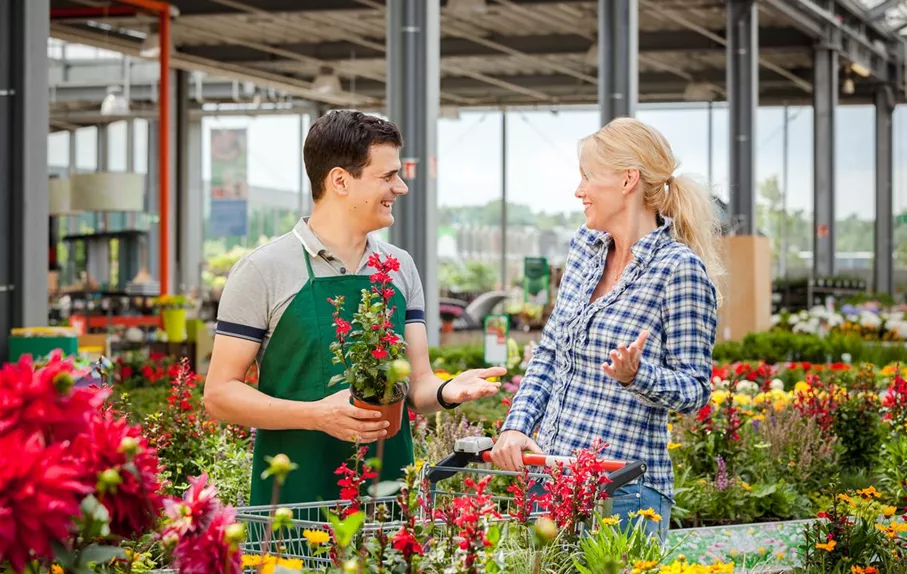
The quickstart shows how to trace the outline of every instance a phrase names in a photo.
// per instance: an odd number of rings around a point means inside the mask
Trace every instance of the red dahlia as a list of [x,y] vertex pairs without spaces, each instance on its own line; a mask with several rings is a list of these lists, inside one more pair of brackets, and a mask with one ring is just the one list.
[[52,543],[66,541],[69,537],[73,518],[78,516],[81,498],[93,490],[80,480],[82,474],[77,462],[64,452],[66,444],[56,444],[45,447],[41,434],[26,435],[16,432],[0,436],[0,526],[0,559],[7,559],[15,571],[24,571],[26,562],[35,557],[41,559],[53,557]]

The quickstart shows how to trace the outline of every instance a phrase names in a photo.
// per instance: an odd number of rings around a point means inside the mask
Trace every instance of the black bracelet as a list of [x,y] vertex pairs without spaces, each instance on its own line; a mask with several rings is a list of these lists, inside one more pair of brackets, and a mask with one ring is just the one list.
[[449,379],[441,384],[438,388],[437,395],[437,400],[440,406],[446,410],[450,410],[457,407],[462,403],[447,403],[443,398],[442,394],[444,387],[453,379]]

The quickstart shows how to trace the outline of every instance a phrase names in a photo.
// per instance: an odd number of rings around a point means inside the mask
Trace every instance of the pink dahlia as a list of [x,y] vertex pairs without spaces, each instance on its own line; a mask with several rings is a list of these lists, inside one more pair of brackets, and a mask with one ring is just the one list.
[[182,500],[164,499],[164,506],[166,514],[170,521],[168,532],[177,534],[181,539],[186,535],[194,535],[209,528],[216,515],[222,508],[222,503],[217,497],[216,486],[207,484],[208,478],[207,473],[203,473],[200,477],[189,479],[190,486],[184,494]]
[[211,517],[207,527],[194,533],[182,537],[174,550],[175,565],[181,574],[209,574],[215,572],[220,572],[226,574],[242,574],[241,555],[238,545],[231,543],[227,538],[227,528],[235,522],[235,510],[228,506],[219,508]]

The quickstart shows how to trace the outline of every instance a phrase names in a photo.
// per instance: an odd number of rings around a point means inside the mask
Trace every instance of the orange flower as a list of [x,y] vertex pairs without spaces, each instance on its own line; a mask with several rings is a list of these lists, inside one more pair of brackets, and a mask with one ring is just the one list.
[[837,543],[834,539],[827,543],[817,543],[815,548],[825,550],[828,552],[832,552],[834,549]]

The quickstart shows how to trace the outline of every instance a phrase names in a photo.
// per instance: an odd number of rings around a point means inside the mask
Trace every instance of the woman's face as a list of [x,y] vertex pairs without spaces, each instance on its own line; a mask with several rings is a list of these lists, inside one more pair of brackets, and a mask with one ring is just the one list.
[[602,231],[608,231],[616,220],[626,212],[631,194],[625,193],[629,188],[624,186],[629,178],[626,169],[620,172],[604,168],[595,162],[584,146],[580,154],[580,171],[581,181],[574,195],[583,202],[587,228]]

